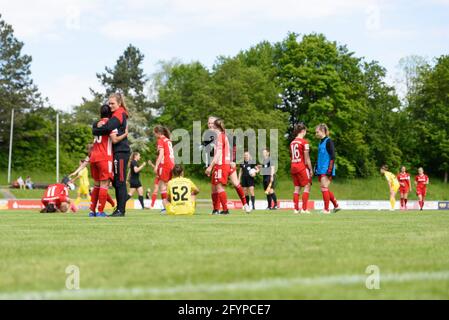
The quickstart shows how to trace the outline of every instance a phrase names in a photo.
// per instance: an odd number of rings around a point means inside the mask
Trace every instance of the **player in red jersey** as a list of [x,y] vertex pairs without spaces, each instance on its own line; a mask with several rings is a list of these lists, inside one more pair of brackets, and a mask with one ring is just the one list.
[[[251,212],[251,208],[249,205],[245,196],[245,191],[241,185],[240,180],[237,173],[236,156],[236,142],[234,139],[233,143],[231,155],[230,170],[228,178],[234,187],[235,190],[242,203],[244,209],[247,213]],[[212,131],[216,130],[214,123],[218,118],[211,115],[208,119],[208,129]],[[212,191],[211,197],[214,204],[216,202],[221,203],[218,199],[218,193]],[[218,211],[219,209],[215,210]],[[229,137],[228,140],[229,142]]]
[[67,186],[69,182],[69,178],[64,178],[62,183],[58,183],[49,185],[46,190],[43,197],[42,197],[41,201],[44,206],[44,208],[39,212],[43,213],[64,212],[68,211],[70,207],[71,201],[69,197],[69,192]]
[[428,176],[424,174],[424,170],[421,166],[419,169],[418,167],[418,174],[415,178],[416,193],[418,197],[419,201],[420,211],[424,210],[423,209],[425,198],[426,197],[427,185],[429,184],[429,180]]
[[[225,189],[231,169],[230,166],[231,158],[229,142],[225,132],[224,123],[223,119],[216,119],[214,122],[214,128],[217,132],[217,139],[214,151],[214,157],[210,164],[207,168],[205,172],[207,176],[211,176],[211,188],[212,194],[216,194],[215,200],[213,197],[213,210],[212,214],[229,214],[227,203],[227,195]],[[220,202],[223,210],[219,213]]]
[[406,172],[406,168],[405,166],[401,166],[400,171],[397,176],[400,186],[399,190],[400,194],[400,199],[401,209],[406,210],[407,210],[408,194],[408,193],[412,191],[411,186],[410,178],[410,174]]
[[[122,141],[128,134],[127,127],[124,134],[118,136],[118,130],[114,129],[107,134],[99,136],[94,136],[93,144],[88,153],[88,157],[84,160],[82,165],[73,173],[69,176],[75,175],[90,163],[91,175],[94,180],[94,188],[91,194],[90,217],[105,217],[104,209],[106,202],[110,202],[113,206],[114,203],[108,193],[109,182],[113,180],[112,161],[113,163],[113,152],[112,145]],[[112,114],[109,105],[106,104],[101,106],[100,111],[101,118],[99,122],[101,126],[105,126],[111,117]],[[97,203],[98,205],[98,213],[97,210]]]
[[[293,141],[290,143],[291,165],[291,176],[293,181],[294,187],[293,201],[295,206],[294,211],[295,214],[302,213],[310,213],[307,208],[311,184],[312,184],[312,166],[309,154],[309,142],[304,139],[307,133],[307,129],[304,123],[295,124],[293,133],[295,137]],[[301,188],[305,188],[302,196],[302,210],[299,212],[299,197]]]
[[159,188],[164,207],[161,213],[164,213],[167,201],[167,184],[172,177],[172,170],[175,164],[174,154],[171,140],[170,139],[170,131],[165,127],[160,125],[154,126],[153,132],[157,140],[157,144],[158,156],[155,165],[154,171],[159,181]]

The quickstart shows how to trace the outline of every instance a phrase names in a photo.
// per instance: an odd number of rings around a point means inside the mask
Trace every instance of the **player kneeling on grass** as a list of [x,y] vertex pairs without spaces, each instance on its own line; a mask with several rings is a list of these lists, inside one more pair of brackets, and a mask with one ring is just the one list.
[[196,196],[199,192],[199,190],[193,182],[189,179],[183,177],[184,172],[183,167],[179,165],[175,165],[172,171],[173,179],[168,182],[167,189],[167,199],[164,199],[165,202],[166,212],[169,215],[193,215],[195,211],[195,200]]
[[380,173],[385,176],[389,185],[390,193],[390,204],[391,206],[390,211],[394,211],[395,209],[395,201],[396,203],[395,197],[397,192],[398,192],[400,185],[398,180],[396,176],[392,173],[388,171],[388,167],[387,165],[383,165],[380,170]]
[[42,213],[67,212],[70,208],[73,213],[77,211],[76,207],[69,197],[68,184],[69,186],[70,181],[68,177],[65,177],[61,183],[53,184],[49,185],[46,190],[42,199],[41,200],[44,207],[40,212]]

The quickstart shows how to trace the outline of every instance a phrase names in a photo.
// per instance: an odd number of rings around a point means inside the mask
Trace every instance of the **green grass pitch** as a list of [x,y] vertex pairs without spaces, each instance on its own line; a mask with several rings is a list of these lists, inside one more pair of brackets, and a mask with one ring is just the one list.
[[[235,210],[228,216],[210,216],[207,208],[200,208],[195,216],[183,217],[161,216],[157,210],[130,210],[126,218],[88,218],[87,213],[46,215],[35,212],[1,212],[0,218],[0,299],[79,299],[340,299],[408,299],[449,298],[449,217],[445,212],[431,211],[424,212],[344,211],[327,216],[318,213],[302,216],[295,215],[290,211],[259,211],[248,214]],[[70,265],[77,265],[80,271],[80,291],[65,290],[67,276],[66,267]],[[380,273],[380,289],[369,290],[365,285],[367,277],[366,268],[371,265],[378,266]]]

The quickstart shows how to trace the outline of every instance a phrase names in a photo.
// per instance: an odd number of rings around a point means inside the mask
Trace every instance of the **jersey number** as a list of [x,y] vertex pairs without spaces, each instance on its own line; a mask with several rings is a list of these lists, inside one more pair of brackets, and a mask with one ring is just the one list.
[[102,136],[94,136],[94,143],[101,143],[102,140]]
[[49,188],[47,192],[47,197],[54,197],[55,195],[56,186],[52,186],[54,187]]
[[181,194],[177,191],[179,187],[177,186],[176,186],[172,188],[173,197],[173,201],[175,201],[175,202],[180,200],[182,201],[186,201],[188,200],[187,196],[188,190],[189,189],[185,186],[180,187],[181,191],[182,194]]
[[301,159],[300,155],[299,146],[298,144],[293,144],[292,147],[292,156],[293,160],[299,160]]

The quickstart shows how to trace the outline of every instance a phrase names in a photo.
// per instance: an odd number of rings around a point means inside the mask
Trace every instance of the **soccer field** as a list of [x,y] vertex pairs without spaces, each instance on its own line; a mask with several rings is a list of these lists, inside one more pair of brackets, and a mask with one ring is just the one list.
[[[200,209],[198,215],[187,217],[161,216],[158,211],[130,211],[126,218],[88,218],[87,213],[46,215],[33,212],[9,212],[0,214],[0,299],[107,299],[111,298],[136,299],[406,299],[449,299],[449,215],[434,210],[425,212],[344,211],[328,216],[316,213],[304,216],[293,215],[291,211],[258,211],[248,215],[236,210],[228,216],[210,216],[205,209]],[[80,291],[66,290],[66,269],[70,264],[79,267]],[[378,266],[380,273],[380,289],[369,290],[365,285],[368,275],[365,271],[369,265]]]

